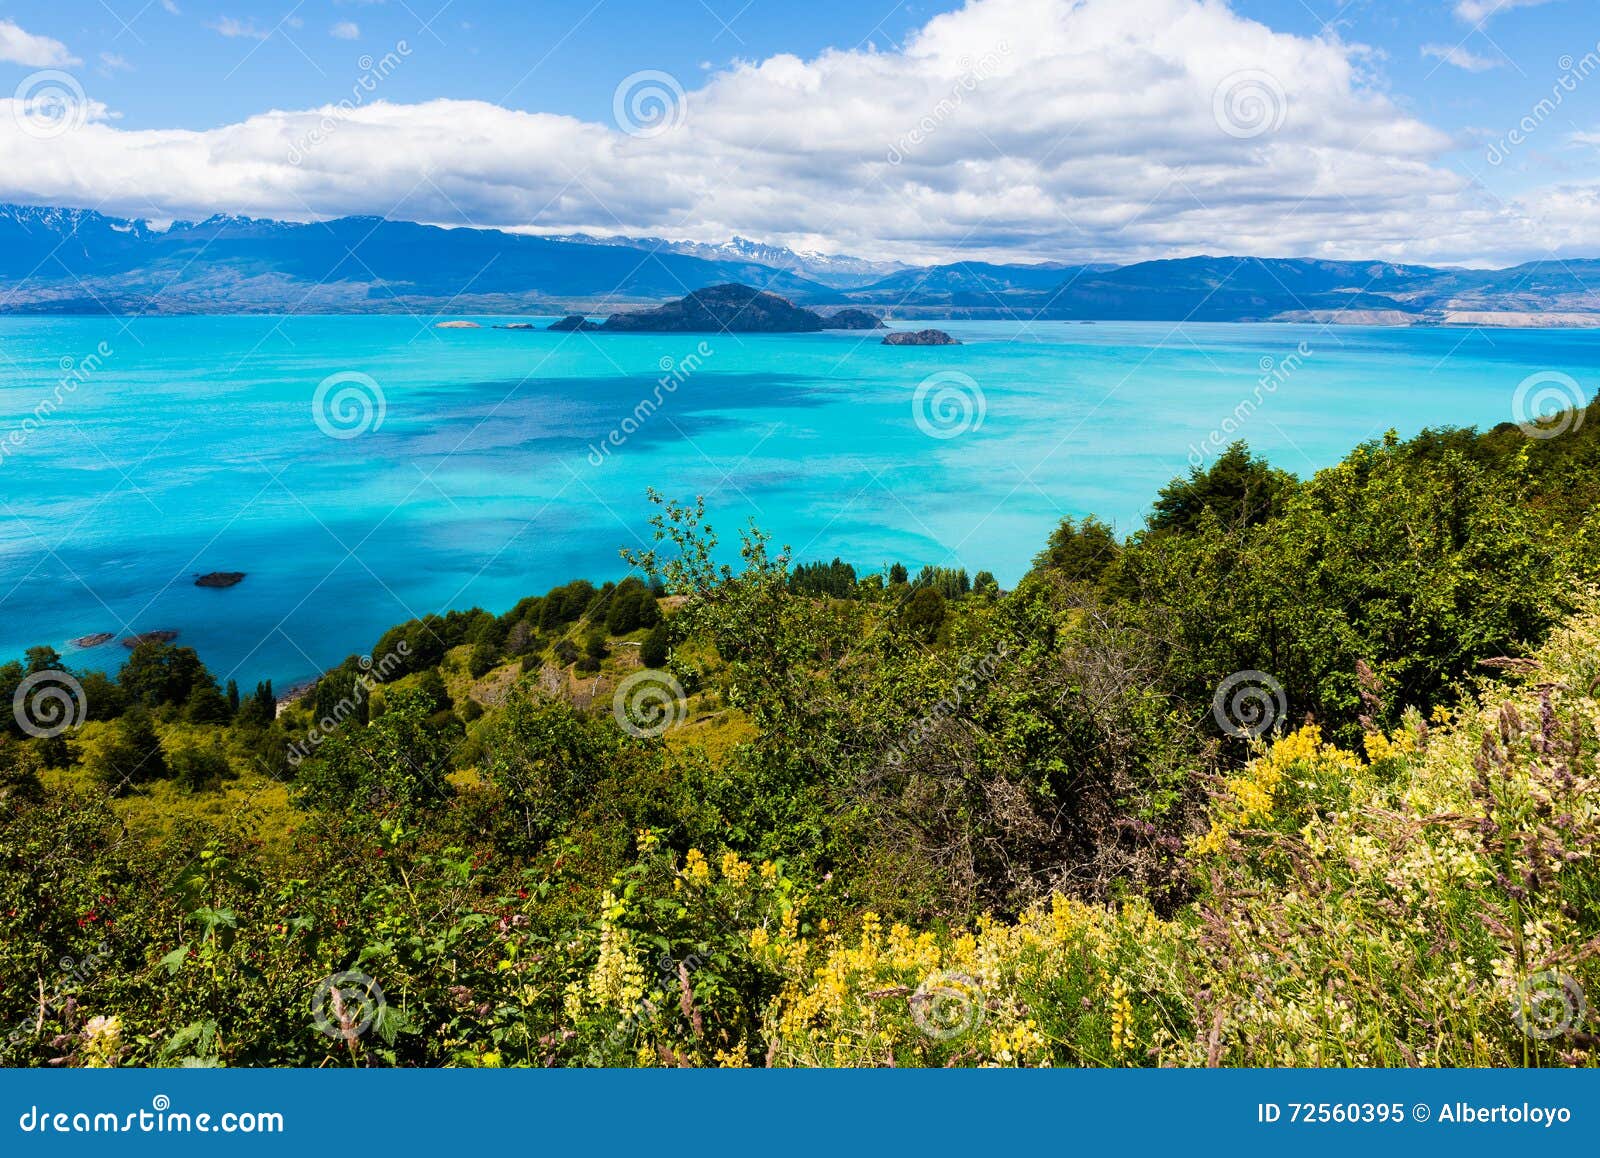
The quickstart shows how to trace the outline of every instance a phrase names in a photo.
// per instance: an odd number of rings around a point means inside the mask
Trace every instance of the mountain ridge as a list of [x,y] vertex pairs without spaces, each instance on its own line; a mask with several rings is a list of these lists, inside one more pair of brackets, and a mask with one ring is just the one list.
[[808,307],[868,306],[884,316],[1072,320],[1368,322],[1381,324],[1600,325],[1600,259],[1531,262],[1503,269],[1472,269],[1389,262],[1203,254],[1130,263],[994,263],[968,260],[910,268],[840,255],[806,254],[737,237],[721,245],[636,238],[551,237],[486,229],[450,228],[365,215],[302,223],[223,214],[160,226],[73,207],[0,204],[0,314],[355,313],[610,314],[626,307],[662,303],[710,286],[744,284]]

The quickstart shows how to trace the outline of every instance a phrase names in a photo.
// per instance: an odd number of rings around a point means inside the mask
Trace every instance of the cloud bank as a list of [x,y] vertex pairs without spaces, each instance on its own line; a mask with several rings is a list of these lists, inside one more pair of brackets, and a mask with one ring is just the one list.
[[384,80],[407,65],[401,50],[373,60],[344,101],[315,110],[271,111],[209,131],[120,129],[99,113],[55,136],[30,132],[25,109],[0,109],[0,198],[92,206],[131,216],[198,217],[219,211],[299,219],[366,213],[442,223],[562,231],[632,232],[717,241],[735,233],[805,247],[919,261],[947,257],[1126,260],[1198,252],[1461,261],[1514,259],[1588,241],[1597,203],[1592,187],[1548,191],[1511,206],[1488,200],[1440,160],[1456,143],[1397,107],[1368,76],[1366,51],[1330,36],[1314,39],[1275,32],[1213,0],[971,0],[963,10],[935,17],[896,51],[829,51],[809,61],[785,54],[716,72],[691,91],[663,73],[620,78],[614,124],[456,99],[401,105],[383,99]]

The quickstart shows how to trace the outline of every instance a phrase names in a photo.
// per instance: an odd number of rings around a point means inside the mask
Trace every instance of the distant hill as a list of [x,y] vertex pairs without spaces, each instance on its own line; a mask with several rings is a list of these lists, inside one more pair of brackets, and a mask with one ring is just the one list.
[[855,257],[799,251],[749,240],[738,236],[718,245],[685,241],[668,241],[660,238],[594,237],[583,233],[553,239],[592,245],[607,245],[688,255],[719,262],[751,262],[773,269],[782,270],[835,289],[854,289],[869,285],[893,273],[909,268],[901,263],[872,261]]
[[868,306],[889,317],[1014,318],[1181,321],[1339,321],[1383,324],[1600,325],[1600,259],[1537,262],[1501,270],[1469,270],[1389,263],[1210,255],[1118,265],[958,262],[914,269],[847,256],[805,253],[735,237],[721,246],[643,238],[546,237],[492,230],[451,229],[367,216],[301,224],[222,215],[160,228],[83,209],[0,205],[0,313],[391,312],[605,314],[680,298],[704,287],[741,283],[805,306]]
[[7,312],[158,312],[340,311],[422,309],[534,310],[556,302],[643,302],[678,296],[704,285],[740,280],[801,300],[840,301],[835,290],[796,275],[745,260],[714,261],[688,255],[558,241],[491,230],[449,229],[369,217],[347,217],[310,225],[218,216],[198,223],[178,222],[163,231],[89,211],[0,206],[0,310]]

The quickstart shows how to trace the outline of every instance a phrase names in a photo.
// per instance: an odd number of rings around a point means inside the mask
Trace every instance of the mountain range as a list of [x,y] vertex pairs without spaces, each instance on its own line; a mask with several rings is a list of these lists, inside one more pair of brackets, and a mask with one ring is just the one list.
[[161,228],[84,209],[0,205],[0,313],[107,313],[350,312],[608,314],[618,307],[676,299],[705,286],[740,282],[810,306],[868,305],[884,316],[1177,321],[1337,321],[1375,324],[1600,325],[1600,260],[1541,261],[1498,270],[1289,258],[1199,256],[1117,265],[953,263],[922,267],[797,251],[736,237],[723,245],[583,235],[556,237],[358,217],[303,224],[223,215]]

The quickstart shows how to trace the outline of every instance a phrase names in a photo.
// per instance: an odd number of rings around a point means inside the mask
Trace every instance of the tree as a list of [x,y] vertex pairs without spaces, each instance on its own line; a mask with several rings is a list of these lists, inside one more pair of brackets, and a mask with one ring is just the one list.
[[353,810],[406,816],[447,799],[454,791],[447,778],[452,745],[448,737],[429,720],[435,713],[434,701],[428,694],[412,689],[388,693],[384,711],[367,726],[342,729],[329,738],[300,766],[295,801],[299,806],[335,812]]
[[78,754],[83,767],[113,795],[120,795],[141,784],[167,777],[168,769],[160,740],[149,711],[141,705],[134,705],[116,721],[78,742]]
[[62,658],[54,648],[47,646],[38,646],[27,649],[25,653],[28,674],[34,674],[45,671],[62,670]]
[[937,637],[946,617],[946,599],[935,586],[926,586],[917,589],[903,613],[903,621],[908,632],[914,637],[926,643],[932,643]]
[[230,764],[219,746],[215,744],[207,745],[192,744],[180,747],[169,757],[169,766],[174,781],[187,792],[198,792],[218,788],[224,780],[232,776]]
[[228,701],[218,688],[214,680],[208,680],[194,686],[186,703],[184,713],[189,722],[201,725],[219,725],[228,723],[232,717]]
[[147,707],[185,704],[196,686],[208,683],[215,687],[215,681],[192,648],[152,640],[143,642],[134,647],[119,673],[118,682],[130,699]]
[[[474,679],[481,678],[496,666],[498,659],[498,652],[494,645],[486,641],[481,641],[473,645],[468,657],[467,670]],[[526,630],[525,625],[519,623],[517,627]]]
[[264,728],[272,724],[277,714],[277,707],[271,680],[259,682],[254,693],[250,698],[243,701],[235,721],[244,727]]
[[1096,583],[1119,556],[1121,548],[1111,527],[1092,514],[1079,520],[1065,518],[1051,534],[1044,550],[1035,556],[1033,567],[1038,572],[1051,572],[1070,581]]
[[1291,474],[1271,467],[1266,460],[1252,456],[1243,440],[1231,444],[1208,469],[1193,467],[1186,479],[1176,479],[1160,490],[1147,523],[1152,531],[1193,531],[1199,524],[1203,512],[1210,511],[1224,528],[1239,528],[1260,524],[1279,512],[1298,483]]
[[508,842],[518,852],[534,852],[566,828],[577,811],[586,803],[596,782],[609,770],[621,745],[621,734],[609,723],[582,713],[563,701],[534,700],[514,699],[485,739],[487,776],[503,795],[517,822]]
[[670,642],[670,633],[666,623],[661,621],[652,629],[643,642],[640,649],[640,660],[644,667],[654,669],[661,669],[668,661]]

